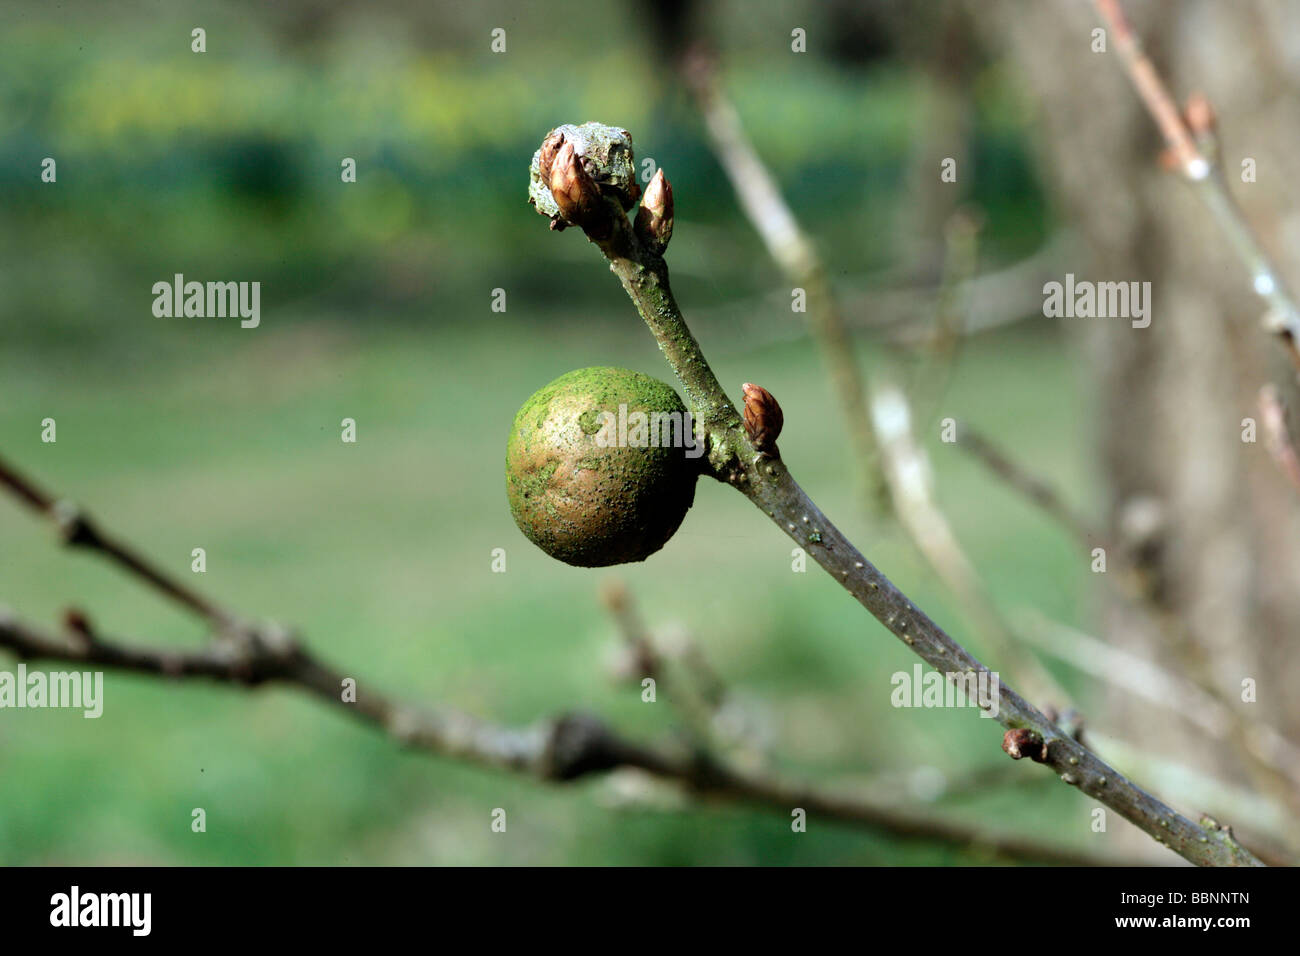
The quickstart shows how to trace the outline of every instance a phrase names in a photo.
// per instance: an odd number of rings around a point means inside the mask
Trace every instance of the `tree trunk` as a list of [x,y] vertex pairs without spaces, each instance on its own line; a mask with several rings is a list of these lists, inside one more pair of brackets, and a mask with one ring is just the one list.
[[[1288,406],[1295,408],[1295,375],[1281,348],[1259,325],[1264,308],[1245,270],[1190,187],[1157,163],[1163,144],[1122,68],[1111,36],[1105,53],[1092,52],[1093,30],[1102,25],[1091,4],[1072,0],[1001,0],[968,7],[990,42],[1001,45],[1027,80],[1026,95],[1036,101],[1044,174],[1059,198],[1062,220],[1079,231],[1092,257],[1073,266],[1076,279],[1151,281],[1152,321],[1145,329],[1121,319],[1064,319],[1092,370],[1099,425],[1096,475],[1104,485],[1111,542],[1138,561],[1153,603],[1168,618],[1135,613],[1121,601],[1111,603],[1104,617],[1108,638],[1210,681],[1237,712],[1300,738],[1300,698],[1286,683],[1300,673],[1300,521],[1298,497],[1259,443],[1243,443],[1243,418],[1259,419],[1257,395],[1261,385],[1277,383]],[[1177,98],[1200,90],[1217,109],[1225,175],[1266,247],[1293,282],[1300,276],[1300,188],[1293,157],[1300,155],[1300,6],[1252,0],[1126,3],[1135,30]],[[1177,718],[1120,700],[1106,717],[1135,744],[1247,783],[1251,768],[1229,747],[1211,746]],[[1256,161],[1258,182],[1242,183],[1241,162],[1248,157]],[[1257,683],[1258,703],[1241,702],[1244,680]]]

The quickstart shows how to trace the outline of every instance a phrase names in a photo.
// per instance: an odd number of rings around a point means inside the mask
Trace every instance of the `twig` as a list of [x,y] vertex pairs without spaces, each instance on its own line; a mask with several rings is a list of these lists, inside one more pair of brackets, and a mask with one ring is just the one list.
[[600,599],[616,623],[621,637],[632,655],[632,669],[641,677],[659,680],[663,672],[663,661],[641,619],[632,604],[625,585],[615,578],[606,582],[601,588]]
[[682,634],[670,650],[666,641],[657,641],[648,631],[624,583],[612,578],[602,587],[601,598],[631,653],[638,676],[654,678],[662,683],[666,658],[679,660],[691,673],[694,687],[689,706],[697,718],[700,714],[711,716],[723,705],[726,694],[726,686],[709,663],[698,643],[688,635]]
[[946,396],[953,372],[958,349],[963,342],[969,305],[964,295],[977,272],[979,223],[970,212],[957,211],[945,223],[944,236],[945,257],[934,309],[934,327],[932,336],[922,349],[923,357],[912,373],[909,394],[923,396],[915,402],[925,410],[918,417],[918,425],[924,430],[937,420],[939,407]]
[[[630,223],[621,200],[604,186],[614,172],[595,163],[591,174],[572,156],[565,170],[541,170],[551,181],[559,209],[552,220],[580,226],[606,258],[683,386],[700,435],[707,441],[707,473],[737,488],[799,545],[895,636],[950,680],[977,678],[990,672],[881,574],[822,512],[795,481],[781,459],[755,449],[736,410],[715,375],[674,300],[661,244]],[[1171,849],[1199,865],[1263,865],[1224,829],[1185,818],[1104,763],[1092,751],[1070,737],[1001,680],[996,718],[1003,726],[1038,738],[1037,758],[1061,776],[1061,780],[1105,804]],[[546,141],[538,155],[555,154],[554,133]],[[577,127],[565,127],[571,135],[582,133]]]
[[615,578],[602,585],[600,596],[632,658],[631,664],[636,677],[641,679],[650,678],[656,682],[656,696],[661,692],[683,717],[695,746],[703,748],[713,743],[712,717],[716,707],[686,686],[667,679],[664,656],[647,629],[624,584]]
[[[953,290],[954,297],[964,304],[962,337],[969,338],[1022,321],[1043,321],[1041,285],[1064,272],[1061,261],[1071,261],[1064,251],[1070,246],[1066,237],[1058,236],[1028,257],[1000,269],[976,275]],[[929,311],[940,288],[934,284],[885,274],[871,274],[844,285],[838,297],[852,330],[893,347],[919,351],[933,341],[934,325]],[[789,310],[789,294],[770,293],[741,297],[720,305],[702,307],[695,320],[700,327],[726,328],[729,341],[719,341],[715,350],[723,354],[802,339],[807,330],[782,318],[774,321],[771,316]],[[701,260],[705,269],[709,260]]]
[[[409,748],[486,767],[517,772],[545,781],[565,782],[618,769],[638,770],[678,784],[697,797],[753,805],[787,815],[795,806],[845,824],[911,839],[937,841],[981,848],[1000,857],[1063,865],[1114,865],[1116,861],[1044,844],[1017,832],[997,832],[936,817],[902,811],[887,803],[851,794],[833,793],[766,773],[742,772],[699,751],[683,754],[658,750],[625,739],[591,714],[569,713],[522,728],[504,727],[452,709],[433,710],[397,701],[358,682],[354,699],[344,699],[344,674],[317,659],[300,639],[279,625],[239,623],[236,616],[222,610],[211,619],[227,638],[189,651],[108,640],[91,627],[82,611],[69,611],[66,621],[69,639],[63,640],[21,621],[0,606],[0,645],[24,660],[46,660],[99,666],[171,679],[204,680],[250,688],[279,684],[302,690],[365,721]],[[51,495],[0,459],[0,484],[31,509],[55,522],[61,532],[68,526]],[[152,587],[169,580],[162,572],[115,539],[95,533],[93,549]],[[163,586],[163,593],[189,609],[216,607],[206,598],[178,587]],[[94,527],[88,516],[78,512],[80,527]]]
[[1229,189],[1213,153],[1198,145],[1198,131],[1202,140],[1212,135],[1213,117],[1203,98],[1196,101],[1200,131],[1193,130],[1127,21],[1119,0],[1094,0],[1098,12],[1109,28],[1116,48],[1133,85],[1166,141],[1170,155],[1185,179],[1192,184],[1232,248],[1250,273],[1254,290],[1271,308],[1265,317],[1265,326],[1279,337],[1293,363],[1300,369],[1300,306],[1253,231]]
[[63,543],[70,547],[79,547],[99,553],[149,584],[167,597],[176,601],[207,620],[219,631],[225,631],[237,623],[234,616],[178,581],[114,538],[105,534],[73,502],[53,498],[0,461],[0,486],[6,487],[27,506],[51,519],[57,526]]
[[1102,537],[1091,524],[1060,497],[1055,488],[1014,461],[975,428],[964,422],[958,422],[956,429],[958,447],[974,456],[992,472],[1039,507],[1058,522],[1086,547],[1093,547]]

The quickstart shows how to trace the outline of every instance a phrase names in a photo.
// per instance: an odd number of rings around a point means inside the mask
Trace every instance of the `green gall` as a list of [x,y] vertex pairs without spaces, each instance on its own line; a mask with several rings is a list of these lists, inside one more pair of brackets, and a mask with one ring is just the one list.
[[619,368],[595,367],[570,371],[534,393],[517,412],[507,443],[506,486],[511,513],[520,530],[544,552],[572,566],[597,567],[640,561],[661,549],[680,525],[693,500],[703,447],[696,442],[689,413],[673,388],[641,373]]

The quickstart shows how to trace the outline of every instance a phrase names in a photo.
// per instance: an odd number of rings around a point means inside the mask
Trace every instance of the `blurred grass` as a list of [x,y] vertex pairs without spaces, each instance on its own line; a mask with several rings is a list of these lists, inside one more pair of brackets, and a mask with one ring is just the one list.
[[[784,767],[821,779],[933,765],[960,772],[1003,762],[993,724],[960,712],[892,710],[889,677],[914,659],[819,571],[790,572],[790,544],[739,496],[709,482],[674,540],[644,565],[604,571],[573,570],[544,557],[516,531],[505,505],[502,470],[506,429],[522,399],[558,374],[583,365],[619,364],[669,378],[651,339],[581,237],[549,233],[524,202],[526,159],[555,122],[600,118],[635,129],[638,151],[669,168],[679,205],[672,261],[679,300],[691,312],[782,289],[681,97],[637,50],[634,23],[602,9],[590,30],[556,40],[537,10],[511,21],[511,55],[491,57],[483,39],[506,8],[488,4],[407,31],[392,10],[303,44],[278,8],[122,5],[110,23],[97,6],[71,2],[63,12],[0,5],[0,285],[0,451],[47,486],[76,499],[178,574],[188,575],[192,547],[208,550],[204,589],[242,611],[287,621],[367,686],[520,724],[573,707],[594,709],[633,734],[670,738],[672,713],[609,681],[603,663],[614,636],[595,599],[602,579],[624,578],[654,627],[679,622],[699,638],[725,680],[766,713]],[[103,719],[56,711],[0,711],[0,863],[981,863],[981,852],[911,844],[814,821],[797,840],[782,817],[732,809],[612,810],[601,782],[561,789],[400,752],[384,737],[283,689],[252,693],[108,675]],[[726,79],[752,135],[840,276],[859,277],[895,264],[893,235],[916,118],[914,80],[893,63],[860,75],[811,58],[774,57],[761,32],[785,12],[735,13]],[[705,318],[695,327],[724,384],[758,380],[780,397],[788,423],[781,449],[815,499],[924,608],[980,650],[897,530],[863,512],[816,351],[803,339],[762,347]],[[1075,442],[1085,410],[1057,335],[1034,325],[970,343],[944,407],[1031,452],[1033,465],[1086,501],[1090,465]],[[943,503],[1000,601],[1077,622],[1087,565],[1058,530],[950,447],[931,441]],[[89,556],[58,551],[49,529],[0,500],[0,599],[39,622],[76,603],[107,633],[181,645],[202,638],[197,624]],[[964,197],[984,210],[986,263],[1033,250],[1050,224],[1029,167],[1025,110],[1013,84],[993,69],[977,85],[976,164]],[[247,332],[230,320],[156,320],[150,286],[174,274],[262,281],[262,328]],[[943,809],[1081,844],[1087,835],[1074,793],[1035,781],[1031,802],[1004,788],[948,801]],[[189,28],[208,26],[209,54],[188,53]],[[489,833],[492,808],[508,809],[510,839]],[[341,157],[358,158],[359,182],[339,184]],[[45,155],[59,159],[57,185],[36,179]],[[339,441],[341,418],[357,419],[358,444]],[[207,809],[208,833],[190,833],[191,808]],[[58,420],[58,443],[39,442],[42,418]],[[507,549],[508,573],[489,573],[494,547]],[[494,288],[508,290],[508,312],[489,310]],[[557,73],[555,41],[579,58]],[[584,47],[596,33],[613,39],[600,56]]]

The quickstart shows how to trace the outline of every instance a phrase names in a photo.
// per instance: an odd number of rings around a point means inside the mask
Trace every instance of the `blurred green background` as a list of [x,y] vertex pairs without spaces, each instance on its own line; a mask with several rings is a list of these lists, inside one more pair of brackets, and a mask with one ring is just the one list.
[[[689,99],[654,56],[641,8],[583,3],[440,5],[414,12],[395,4],[111,3],[0,6],[0,454],[188,579],[191,548],[207,548],[202,588],[231,607],[296,625],[321,654],[366,685],[512,723],[582,707],[647,740],[672,740],[677,717],[608,674],[616,635],[596,596],[602,580],[625,580],[652,628],[683,626],[770,733],[775,765],[820,781],[845,782],[940,768],[956,783],[1004,762],[995,725],[962,711],[891,709],[889,677],[914,659],[817,568],[792,574],[789,542],[741,497],[709,481],[675,539],[643,565],[597,571],[568,568],[537,552],[515,528],[504,501],[503,447],[515,409],[537,388],[573,367],[613,363],[671,379],[653,342],[596,252],[576,233],[553,234],[526,203],[527,161],[552,125],[596,119],[632,129],[637,149],[669,172],[678,204],[671,262],[677,296],[723,383],[762,382],[785,408],[784,458],[817,501],[920,606],[983,651],[897,527],[863,509],[833,396],[787,288],[738,209]],[[287,690],[242,691],[108,674],[103,719],[66,711],[0,711],[0,864],[979,863],[980,850],[927,845],[816,821],[796,839],[782,816],[722,807],[613,806],[608,781],[556,787],[401,751],[379,733]],[[723,85],[840,284],[868,290],[903,268],[897,236],[924,81],[905,55],[832,56],[823,4],[710,5],[698,27],[721,47]],[[1078,440],[1087,416],[1059,330],[1040,318],[965,343],[943,411],[1035,450],[1034,466],[1086,504],[1089,462]],[[1029,605],[1079,624],[1087,565],[1061,532],[930,431],[940,498],[1003,609]],[[45,624],[75,603],[106,633],[183,646],[202,639],[202,627],[93,557],[60,551],[49,528],[6,499],[0,502],[0,603]],[[979,254],[986,270],[1035,251],[1053,227],[1032,173],[1028,114],[1013,74],[995,62],[978,69],[969,150],[978,173],[956,188],[984,221]],[[935,802],[934,811],[988,824],[1015,821],[1062,844],[1096,849],[1076,793],[1030,773]],[[155,319],[151,286],[174,275],[262,282],[262,327],[244,331],[234,319]],[[791,26],[808,29],[809,54],[790,54]],[[508,835],[489,832],[493,807],[508,809]],[[358,182],[340,183],[341,158],[357,159]],[[341,418],[357,419],[358,443],[340,442]],[[57,158],[57,184],[39,181],[43,157]],[[491,549],[507,550],[508,573],[490,573]],[[207,833],[190,832],[191,808],[207,809]],[[207,30],[207,53],[189,52],[193,27]],[[864,364],[897,361],[864,341]],[[492,28],[507,29],[507,52],[490,52]],[[57,444],[39,441],[45,417],[57,419]],[[507,312],[490,309],[496,288],[507,290]]]

